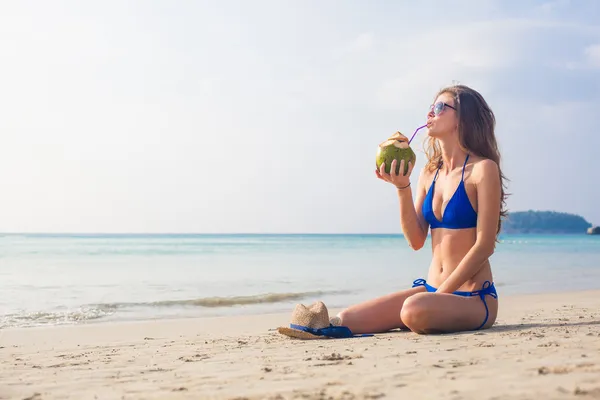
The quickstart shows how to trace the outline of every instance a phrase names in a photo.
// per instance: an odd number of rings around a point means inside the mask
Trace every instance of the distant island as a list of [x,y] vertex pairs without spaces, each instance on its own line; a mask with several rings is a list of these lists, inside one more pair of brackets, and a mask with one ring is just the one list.
[[565,233],[586,234],[592,226],[592,224],[579,215],[562,212],[550,211],[538,211],[530,210],[528,211],[510,212],[502,222],[502,232],[505,233]]

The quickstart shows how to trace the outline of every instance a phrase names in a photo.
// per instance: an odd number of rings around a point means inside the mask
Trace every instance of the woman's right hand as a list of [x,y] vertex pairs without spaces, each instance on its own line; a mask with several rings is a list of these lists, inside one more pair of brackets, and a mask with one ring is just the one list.
[[410,184],[410,176],[415,165],[408,161],[408,169],[405,175],[404,173],[405,169],[405,161],[401,159],[399,171],[396,175],[397,165],[397,160],[394,159],[391,164],[390,174],[385,173],[385,163],[382,163],[379,170],[375,170],[376,174],[378,178],[390,183],[397,187],[399,189],[407,188]]

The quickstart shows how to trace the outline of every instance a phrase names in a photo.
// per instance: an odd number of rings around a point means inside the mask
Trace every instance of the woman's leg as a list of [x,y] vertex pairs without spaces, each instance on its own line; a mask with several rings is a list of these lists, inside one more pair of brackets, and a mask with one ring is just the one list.
[[[465,297],[452,294],[438,293],[418,293],[408,299],[403,305],[401,315],[402,322],[414,332],[423,334],[434,333],[443,333],[474,330],[478,328],[485,322],[481,329],[491,328],[496,319],[498,308],[498,300],[489,295],[485,296],[485,305],[480,296]],[[488,309],[486,321],[486,303]]]
[[426,290],[423,286],[414,288],[387,295],[354,305],[340,312],[338,316],[341,320],[341,325],[347,326],[353,333],[376,333],[385,332],[397,328],[407,328],[401,319],[401,312],[404,302],[410,297]]

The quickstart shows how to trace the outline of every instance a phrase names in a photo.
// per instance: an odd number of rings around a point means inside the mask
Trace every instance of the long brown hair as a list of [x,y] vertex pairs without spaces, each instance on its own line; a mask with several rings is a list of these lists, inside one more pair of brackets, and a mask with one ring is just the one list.
[[[453,85],[440,90],[435,98],[444,93],[448,93],[453,96],[459,123],[458,127],[459,139],[459,144],[466,153],[493,160],[498,165],[501,184],[501,208],[498,225],[497,234],[500,233],[502,220],[507,215],[506,202],[505,183],[506,179],[500,167],[501,158],[495,134],[496,119],[494,113],[480,93],[473,89],[464,85]],[[434,171],[442,165],[442,151],[438,139],[429,136],[426,145],[425,153],[428,159],[425,168],[430,171]]]

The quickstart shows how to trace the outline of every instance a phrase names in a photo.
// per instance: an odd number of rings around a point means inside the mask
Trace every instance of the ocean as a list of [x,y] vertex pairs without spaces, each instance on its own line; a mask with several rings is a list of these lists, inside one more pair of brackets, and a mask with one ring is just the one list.
[[[322,300],[331,308],[343,307],[374,297],[410,287],[414,279],[426,276],[431,256],[430,241],[418,252],[411,250],[402,235],[340,234],[150,234],[146,235],[104,234],[5,234],[0,236],[0,328],[175,318],[216,316],[278,312],[291,312],[295,304]],[[600,236],[580,235],[503,235],[491,260],[494,277],[500,295],[536,293],[600,288]]]

